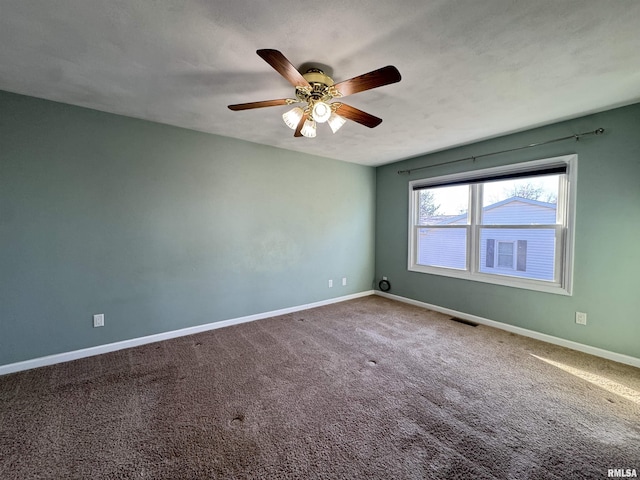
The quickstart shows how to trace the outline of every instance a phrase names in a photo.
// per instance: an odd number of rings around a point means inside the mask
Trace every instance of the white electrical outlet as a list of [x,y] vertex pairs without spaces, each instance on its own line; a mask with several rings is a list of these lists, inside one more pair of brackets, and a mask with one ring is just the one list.
[[342,286],[346,286],[347,284],[347,279],[348,278],[344,277],[342,279]]
[[330,279],[328,281],[328,287],[331,288],[333,287],[333,281],[334,280]]
[[387,281],[389,279],[385,276],[383,276],[382,279],[383,280]]
[[586,325],[587,325],[587,313],[581,312],[576,312],[575,317],[575,321],[577,324]]
[[104,325],[104,314],[97,314],[93,315],[93,324],[94,328],[97,327],[103,327]]

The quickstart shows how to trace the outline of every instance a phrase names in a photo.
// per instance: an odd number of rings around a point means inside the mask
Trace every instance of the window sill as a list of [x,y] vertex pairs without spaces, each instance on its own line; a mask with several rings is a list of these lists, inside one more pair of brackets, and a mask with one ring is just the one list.
[[464,270],[459,270],[447,268],[420,266],[422,265],[413,265],[408,267],[408,271],[426,274],[442,276],[498,285],[547,293],[568,296],[572,295],[571,289],[556,283],[529,279],[487,274],[483,273],[474,273]]

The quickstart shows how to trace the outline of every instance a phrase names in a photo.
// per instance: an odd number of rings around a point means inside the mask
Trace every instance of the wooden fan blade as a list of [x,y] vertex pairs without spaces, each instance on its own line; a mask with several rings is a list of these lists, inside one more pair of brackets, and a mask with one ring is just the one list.
[[387,66],[377,70],[340,82],[334,85],[335,89],[340,92],[342,96],[346,96],[397,82],[401,81],[401,75],[395,66]]
[[298,124],[294,134],[294,137],[301,137],[302,135],[301,131],[304,125],[304,124],[308,117],[308,113],[306,111],[301,118]]
[[302,75],[289,61],[282,53],[277,50],[271,49],[262,49],[255,52],[262,58],[295,87],[300,86],[311,86]]
[[309,118],[309,114],[305,111],[302,115],[302,117],[298,123],[298,125],[294,134],[292,135],[295,137],[301,137],[302,135],[302,127],[304,127],[304,122]]
[[373,128],[379,125],[382,121],[382,119],[374,116],[349,105],[342,103],[336,110],[336,114],[348,119],[354,121],[370,128]]
[[293,103],[290,99],[278,99],[274,100],[271,100],[245,103],[241,104],[230,105],[227,107],[231,110],[236,111],[266,107],[286,105]]

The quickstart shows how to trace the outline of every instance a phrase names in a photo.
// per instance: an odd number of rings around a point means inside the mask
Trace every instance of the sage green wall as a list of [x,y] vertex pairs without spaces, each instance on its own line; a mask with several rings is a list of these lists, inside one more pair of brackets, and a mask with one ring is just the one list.
[[[371,289],[374,272],[375,169],[370,168],[13,94],[0,91],[0,365],[201,324],[310,303]],[[92,328],[93,313],[106,314],[105,328]],[[344,275],[349,279],[346,288],[337,280]],[[330,277],[336,286],[327,288]]]
[[[376,277],[388,276],[392,286],[391,293],[623,354],[640,358],[640,104],[618,109],[384,166],[377,168]],[[420,178],[561,155],[578,153],[577,210],[573,296],[563,296],[407,271],[408,219],[408,181]],[[577,142],[572,140],[476,160],[432,168],[408,175],[398,175],[396,171],[506,149],[594,130],[599,127],[605,128],[605,134],[598,137],[587,137]],[[575,324],[575,311],[588,312],[588,326]]]

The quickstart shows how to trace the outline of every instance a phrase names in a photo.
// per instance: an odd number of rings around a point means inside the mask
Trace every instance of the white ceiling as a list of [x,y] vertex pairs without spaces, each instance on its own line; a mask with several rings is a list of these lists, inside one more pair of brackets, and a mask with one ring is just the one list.
[[[376,165],[640,101],[640,0],[396,0],[392,2],[357,0],[328,0],[314,3],[289,0],[0,0],[0,89],[366,165]],[[295,138],[280,117],[288,107],[273,107],[232,113],[226,106],[230,104],[295,96],[292,86],[254,52],[262,48],[278,49],[297,67],[316,62],[338,82],[390,64],[400,69],[402,82],[343,98],[345,102],[385,120],[373,130],[349,121],[336,135],[325,125],[319,125],[316,139]]]

